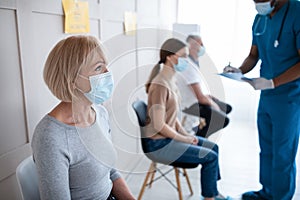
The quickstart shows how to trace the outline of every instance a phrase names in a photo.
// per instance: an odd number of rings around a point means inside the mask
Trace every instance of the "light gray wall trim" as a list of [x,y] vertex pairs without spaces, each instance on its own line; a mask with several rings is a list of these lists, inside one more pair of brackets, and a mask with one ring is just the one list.
[[135,1],[131,0],[121,0],[123,1],[115,0],[102,0],[100,3],[100,11],[101,19],[106,20],[114,20],[118,21],[123,22],[124,14],[125,11],[135,11]]
[[0,8],[9,9],[16,9],[16,1],[18,0],[1,0],[0,3]]
[[21,161],[31,154],[31,149],[30,144],[26,144],[22,146],[1,156],[0,161],[0,182],[4,179],[10,176],[15,173],[16,168]]
[[[7,45],[4,43],[9,42],[9,45],[6,46],[7,51],[1,53],[3,54],[7,56],[6,60],[1,60],[2,65],[13,62],[12,66],[3,66],[2,80],[11,76],[11,80],[7,82],[7,90],[3,92],[5,102],[10,105],[2,104],[3,109],[10,108],[12,103],[14,104],[12,109],[7,112],[2,112],[1,117],[6,116],[5,120],[9,120],[5,127],[1,127],[1,132],[3,133],[1,142],[2,142],[1,146],[6,148],[1,150],[0,161],[0,181],[12,175],[20,161],[21,161],[30,154],[28,129],[27,126],[27,118],[25,106],[24,89],[22,67],[22,46],[20,42],[20,32],[22,31],[20,20],[26,9],[22,4],[23,2],[19,1],[16,5],[15,9],[12,9],[13,15],[7,15],[6,20],[13,21],[14,23],[1,24],[9,27],[4,30],[3,34],[5,34],[6,41],[1,45]],[[9,55],[4,54],[14,50],[14,53]],[[17,86],[11,90],[10,86],[17,84]],[[8,13],[10,9],[0,8],[2,9]],[[19,96],[12,96],[15,92]],[[20,9],[21,7],[25,9]],[[12,72],[15,74],[10,74]]]
[[[31,5],[31,1],[25,1],[19,0],[17,6],[17,21],[18,39],[20,59],[21,75],[22,84],[23,96],[24,101],[23,102],[25,106],[25,119],[27,132],[26,134],[28,139],[28,143],[32,135],[29,130],[30,130],[29,123],[28,123],[30,119],[27,111],[26,108],[30,108],[28,106],[28,99],[26,95],[26,89],[24,88],[28,88],[28,85],[26,77],[31,73],[29,69],[30,69],[30,64],[32,63],[31,58],[32,60],[32,45],[34,41],[34,39],[32,36],[32,18]],[[29,81],[33,81],[32,79]]]
[[[62,0],[43,1],[41,0],[32,0],[32,11],[34,12],[46,14],[47,13],[49,14],[64,15],[63,7],[62,4]],[[100,5],[98,2],[94,1],[88,1],[89,5],[89,13],[90,19],[100,19]]]

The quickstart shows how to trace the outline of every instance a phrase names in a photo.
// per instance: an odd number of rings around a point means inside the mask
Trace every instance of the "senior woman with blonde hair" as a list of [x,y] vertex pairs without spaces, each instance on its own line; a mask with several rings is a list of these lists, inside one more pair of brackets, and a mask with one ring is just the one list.
[[134,199],[125,182],[117,170],[113,167],[116,160],[116,154],[111,139],[108,117],[108,112],[101,104],[107,100],[111,96],[113,88],[113,82],[112,73],[107,70],[107,62],[100,44],[99,40],[92,36],[72,36],[58,42],[51,51],[46,61],[44,69],[44,79],[51,92],[61,101],[54,109],[44,116],[35,129],[32,142],[33,155],[38,173],[41,199],[65,200],[74,199],[91,199],[95,200],[118,199]]

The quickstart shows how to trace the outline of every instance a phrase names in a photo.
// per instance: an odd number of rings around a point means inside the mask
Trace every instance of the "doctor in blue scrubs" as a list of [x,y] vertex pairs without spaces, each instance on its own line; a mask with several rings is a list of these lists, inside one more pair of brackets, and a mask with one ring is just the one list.
[[259,136],[260,154],[260,182],[262,185],[262,190],[246,192],[242,196],[242,200],[291,200],[294,194],[296,185],[296,163],[295,159],[297,152],[299,140],[300,124],[300,1],[292,0],[254,0],[255,6],[258,13],[255,18],[252,28],[253,39],[249,55],[238,69],[230,66],[224,67],[224,72],[246,73],[252,70],[256,65],[259,60],[261,60],[260,71],[260,77],[248,82],[257,90],[261,90],[257,119]]

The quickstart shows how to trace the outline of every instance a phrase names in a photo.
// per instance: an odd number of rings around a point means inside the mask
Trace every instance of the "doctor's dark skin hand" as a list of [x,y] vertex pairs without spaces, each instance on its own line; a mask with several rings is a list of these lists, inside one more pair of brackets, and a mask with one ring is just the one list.
[[[284,200],[289,200],[293,198],[296,186],[296,170],[295,159],[298,147],[300,130],[300,19],[300,1],[290,0],[255,0],[254,2],[257,12],[252,27],[252,43],[249,54],[245,59],[239,68],[228,66],[224,68],[224,72],[232,72],[246,74],[255,67],[260,67],[260,77],[248,82],[256,89],[261,91],[257,115],[257,124],[259,136],[260,154],[260,169],[259,178],[262,188],[258,191],[251,191],[247,192],[242,195],[243,200],[265,199]],[[257,66],[259,59],[261,62],[260,66]]]

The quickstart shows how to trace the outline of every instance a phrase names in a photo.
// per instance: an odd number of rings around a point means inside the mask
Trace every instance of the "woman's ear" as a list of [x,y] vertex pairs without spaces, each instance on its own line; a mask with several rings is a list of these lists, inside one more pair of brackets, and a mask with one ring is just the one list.
[[174,61],[173,56],[173,55],[170,55],[166,57],[166,61],[165,64],[171,66],[175,65],[174,64],[175,59]]
[[172,62],[176,61],[176,54],[172,54],[172,55],[167,56],[167,59],[172,61]]

